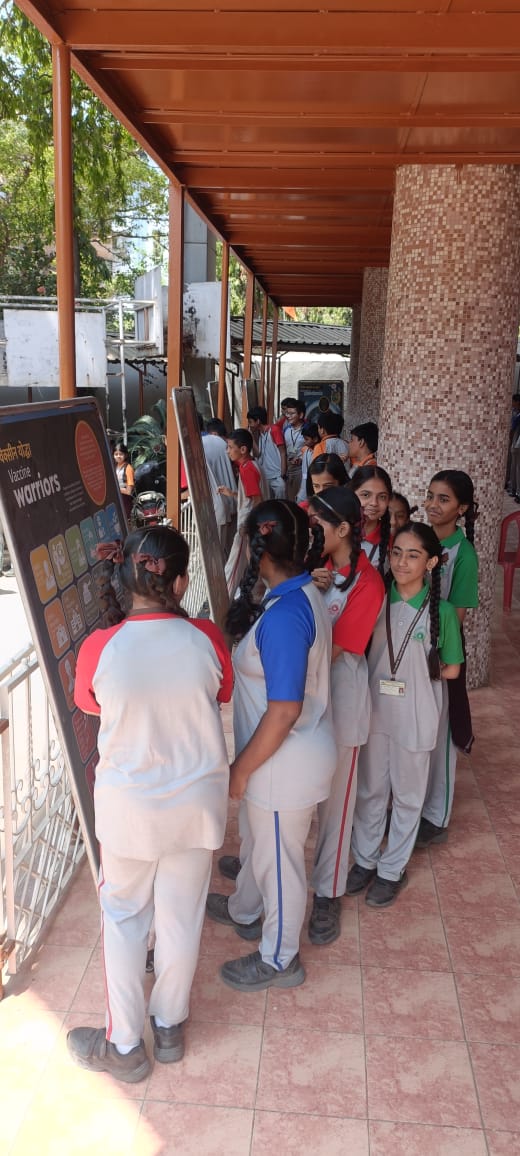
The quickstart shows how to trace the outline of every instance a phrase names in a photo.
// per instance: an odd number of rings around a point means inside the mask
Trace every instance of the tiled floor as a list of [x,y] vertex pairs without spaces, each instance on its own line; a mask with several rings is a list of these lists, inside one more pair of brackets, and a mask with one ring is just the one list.
[[[178,1065],[156,1065],[147,1083],[126,1087],[74,1068],[65,1053],[65,1034],[70,1025],[103,1023],[103,1001],[95,891],[86,866],[77,878],[31,968],[14,978],[0,1007],[0,1130],[3,1153],[69,1156],[78,1153],[192,1156],[269,1156],[274,1151],[302,1156],[510,1156],[520,1153],[520,770],[518,725],[520,694],[520,602],[505,619],[497,596],[493,685],[471,695],[477,739],[472,757],[460,763],[454,815],[448,844],[413,855],[409,886],[392,909],[377,913],[356,900],[343,900],[342,937],[328,949],[312,948],[304,936],[301,953],[307,969],[307,983],[294,990],[240,995],[223,986],[217,977],[220,962],[251,947],[221,925],[206,924],[193,992],[185,1060]],[[226,850],[236,849],[236,814],[231,814]],[[212,886],[231,890],[216,873]]]

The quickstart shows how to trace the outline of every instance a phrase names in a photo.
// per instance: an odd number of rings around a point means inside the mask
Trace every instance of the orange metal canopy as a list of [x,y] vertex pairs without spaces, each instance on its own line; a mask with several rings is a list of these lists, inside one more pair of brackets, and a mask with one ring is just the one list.
[[20,7],[53,43],[64,42],[72,49],[74,67],[145,146],[168,175],[185,187],[192,201],[253,272],[275,302],[302,305],[350,304],[360,300],[363,267],[388,265],[395,172],[398,165],[416,163],[520,164],[520,0],[484,0],[476,14],[471,0],[347,0],[275,0],[190,0],[17,0]]

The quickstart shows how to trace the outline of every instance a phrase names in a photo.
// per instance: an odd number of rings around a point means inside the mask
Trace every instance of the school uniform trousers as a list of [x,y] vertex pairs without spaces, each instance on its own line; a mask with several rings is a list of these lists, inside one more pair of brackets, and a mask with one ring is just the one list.
[[[250,776],[239,816],[241,840],[241,868],[234,893],[228,901],[230,915],[239,923],[251,923],[264,911],[260,951],[263,961],[283,971],[298,952],[307,899],[305,846],[315,805],[327,797],[336,764],[336,749],[329,703],[329,680],[331,649],[331,627],[322,597],[307,574],[290,579],[268,593],[265,612],[235,649],[233,662],[235,673],[234,712],[235,747],[237,754],[246,746],[272,700],[302,702],[301,715],[277,752]],[[290,643],[291,662],[287,663],[287,639]]]

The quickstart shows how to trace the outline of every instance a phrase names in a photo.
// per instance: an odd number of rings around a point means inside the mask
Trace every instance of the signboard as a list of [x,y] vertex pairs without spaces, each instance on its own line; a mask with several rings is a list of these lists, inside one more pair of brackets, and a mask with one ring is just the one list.
[[[57,310],[5,309],[4,314],[8,385],[12,387],[59,387],[58,317]],[[75,313],[76,380],[78,387],[90,389],[106,387],[106,371],[107,367],[105,315],[101,312],[79,312]]]
[[299,381],[298,386],[298,399],[306,406],[306,421],[317,422],[320,412],[326,412],[330,409],[334,413],[343,415],[343,398],[344,388],[343,381]]
[[95,551],[98,543],[125,537],[126,527],[111,455],[96,401],[89,399],[5,407],[0,409],[0,510],[4,530],[62,748],[91,867],[96,878],[99,861],[95,835],[92,791],[97,760],[97,720],[75,708],[73,696],[76,660],[80,645],[91,631],[112,621],[104,605],[103,592],[106,588],[106,564],[98,562]]
[[222,552],[211,494],[205,456],[200,433],[197,413],[192,388],[182,387],[171,390],[183,457],[198,535],[198,543],[207,586],[211,617],[222,628],[229,604],[229,600],[225,578]]

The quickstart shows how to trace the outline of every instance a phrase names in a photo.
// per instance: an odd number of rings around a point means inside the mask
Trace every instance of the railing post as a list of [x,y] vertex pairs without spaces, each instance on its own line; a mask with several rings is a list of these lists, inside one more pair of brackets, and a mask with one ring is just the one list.
[[222,253],[221,309],[220,326],[219,371],[217,407],[217,415],[219,419],[224,420],[225,411],[226,381],[227,339],[228,307],[229,283],[229,242],[223,242]]
[[75,312],[73,180],[72,149],[70,49],[64,44],[52,44],[53,77],[53,106],[56,250],[60,399],[76,397]]

